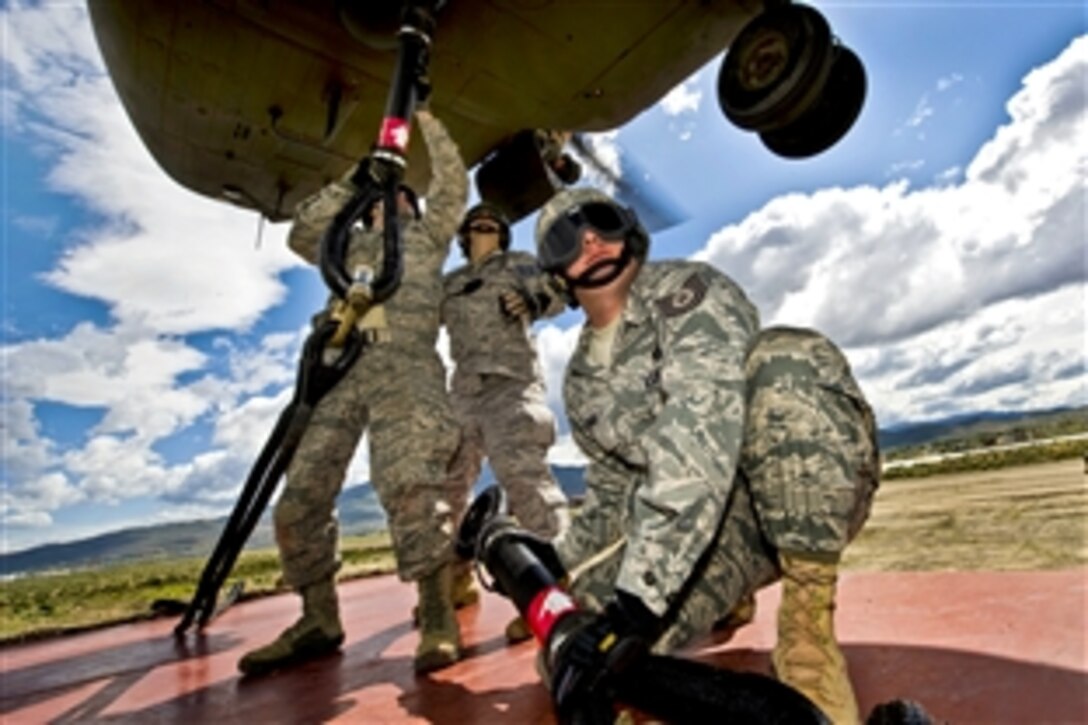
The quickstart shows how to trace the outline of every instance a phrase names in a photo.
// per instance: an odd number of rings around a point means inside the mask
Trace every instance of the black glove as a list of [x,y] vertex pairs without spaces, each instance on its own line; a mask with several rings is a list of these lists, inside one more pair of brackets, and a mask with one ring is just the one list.
[[358,189],[373,188],[384,190],[399,183],[403,174],[403,169],[395,162],[385,157],[378,155],[366,157],[359,165],[350,180]]
[[344,179],[357,191],[382,189],[387,171],[386,162],[371,156],[366,156],[344,175]]
[[569,722],[575,713],[599,709],[603,705],[611,705],[614,679],[639,663],[647,654],[650,646],[660,633],[661,621],[638,598],[618,590],[615,599],[599,614],[581,614],[569,615],[574,625],[562,626],[552,658],[552,695],[560,721]]

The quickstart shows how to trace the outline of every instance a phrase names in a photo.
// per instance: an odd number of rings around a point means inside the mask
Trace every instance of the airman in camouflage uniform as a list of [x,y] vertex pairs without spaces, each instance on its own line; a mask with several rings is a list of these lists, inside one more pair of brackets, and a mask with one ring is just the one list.
[[[875,420],[839,349],[815,331],[785,328],[760,329],[758,312],[735,282],[705,263],[679,261],[644,263],[649,239],[634,215],[594,189],[561,192],[543,210],[536,226],[541,265],[562,275],[589,318],[567,368],[564,398],[575,440],[590,460],[586,473],[587,496],[566,534],[555,542],[560,559],[572,575],[572,591],[582,604],[605,611],[606,627],[622,633],[633,622],[643,622],[641,635],[659,651],[673,651],[705,632],[759,588],[781,578],[784,586],[773,660],[779,678],[805,693],[836,722],[857,722],[856,704],[843,657],[834,638],[832,617],[838,557],[866,519],[879,476]],[[627,611],[628,625],[613,622]]]
[[[441,123],[426,110],[415,113],[432,161],[432,180],[427,196],[427,213],[420,218],[403,191],[398,202],[403,244],[403,278],[394,295],[383,305],[388,337],[369,344],[341,381],[318,403],[287,472],[287,484],[275,509],[274,522],[285,582],[302,593],[305,616],[271,645],[246,655],[239,664],[244,673],[255,673],[338,648],[343,638],[334,589],[334,576],[339,566],[334,505],[356,446],[365,432],[369,433],[371,480],[386,513],[400,578],[419,583],[421,643],[416,655],[416,670],[423,672],[449,664],[459,658],[459,634],[450,599],[450,570],[453,529],[446,472],[460,438],[445,388],[445,370],[435,348],[438,331],[442,268],[467,199],[467,175],[458,149]],[[312,264],[317,264],[319,239],[355,190],[347,180],[333,182],[300,204],[288,240],[290,248]],[[345,267],[351,271],[363,265],[378,270],[383,246],[380,207],[372,212],[372,227],[353,231]]]
[[[546,403],[543,379],[531,330],[531,321],[560,313],[566,304],[531,254],[509,250],[509,225],[498,210],[482,204],[469,211],[459,231],[462,248],[470,262],[445,275],[442,319],[449,332],[451,355],[456,366],[451,381],[452,404],[462,428],[462,441],[453,471],[461,484],[455,489],[466,496],[479,475],[483,459],[486,455],[509,501],[510,511],[526,529],[549,538],[558,535],[568,520],[566,499],[544,459],[555,438],[555,419]],[[454,510],[463,514],[464,500]]]
[[[442,319],[449,332],[451,355],[456,366],[451,383],[452,404],[462,427],[462,440],[451,470],[458,498],[451,502],[458,521],[466,509],[468,495],[480,473],[483,459],[487,457],[499,483],[506,493],[510,510],[524,528],[548,539],[557,535],[570,523],[566,499],[545,459],[555,439],[555,419],[546,402],[543,378],[531,329],[534,320],[559,314],[566,305],[563,297],[530,254],[510,250],[511,237],[509,221],[499,209],[485,202],[469,209],[458,232],[460,248],[468,263],[445,275]],[[506,637],[513,643],[532,636],[519,617],[506,627]]]

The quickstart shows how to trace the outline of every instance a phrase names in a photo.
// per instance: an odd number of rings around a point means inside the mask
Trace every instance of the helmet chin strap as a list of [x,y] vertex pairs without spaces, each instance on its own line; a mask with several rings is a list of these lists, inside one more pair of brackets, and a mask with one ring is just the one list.
[[[619,277],[632,259],[629,242],[624,241],[621,255],[614,259],[603,260],[592,265],[575,279],[564,274],[562,275],[570,288],[594,289],[606,286]],[[597,273],[603,270],[609,270],[598,278]]]

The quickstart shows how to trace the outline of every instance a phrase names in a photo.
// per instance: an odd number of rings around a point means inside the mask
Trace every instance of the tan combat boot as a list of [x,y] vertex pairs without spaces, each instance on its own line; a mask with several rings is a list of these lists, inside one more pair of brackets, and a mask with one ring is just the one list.
[[451,566],[452,572],[451,595],[453,606],[457,609],[477,604],[480,598],[480,594],[471,565],[467,562],[457,562]]
[[417,674],[427,673],[454,664],[460,657],[460,633],[451,598],[451,567],[443,566],[418,582],[420,642],[416,651],[414,667]]
[[276,669],[326,655],[338,650],[343,642],[344,636],[340,620],[334,581],[332,578],[304,587],[300,591],[303,601],[303,616],[271,643],[244,655],[237,665],[244,675],[260,675]]
[[776,645],[772,653],[772,661],[778,679],[803,693],[819,707],[835,725],[854,725],[859,722],[858,710],[845,659],[835,638],[833,622],[838,561],[824,556],[783,552],[779,555],[782,569],[782,598],[778,613]]
[[[454,608],[458,609],[477,604],[481,598],[470,563],[460,561],[451,565],[452,572],[451,581],[451,598]],[[419,627],[418,604],[412,608],[412,616],[413,626]]]

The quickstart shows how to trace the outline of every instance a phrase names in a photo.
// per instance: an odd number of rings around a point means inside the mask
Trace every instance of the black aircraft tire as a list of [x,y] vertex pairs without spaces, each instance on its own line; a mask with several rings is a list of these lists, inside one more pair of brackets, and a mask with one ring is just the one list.
[[534,212],[559,190],[558,182],[554,181],[542,158],[532,130],[523,130],[514,135],[509,141],[501,146],[479,165],[475,174],[476,186],[481,199],[499,208],[507,217],[513,223]]
[[841,46],[837,50],[830,74],[821,98],[809,111],[785,127],[761,133],[760,137],[765,146],[779,156],[795,159],[806,158],[825,151],[839,141],[853,125],[860,113],[866,94],[866,76],[864,68],[858,56],[847,47]]
[[769,10],[749,22],[733,42],[721,65],[718,78],[718,99],[724,115],[739,128],[760,132],[772,130],[786,126],[805,113],[818,101],[831,69],[834,48],[829,26],[821,13],[808,6],[789,4]]

